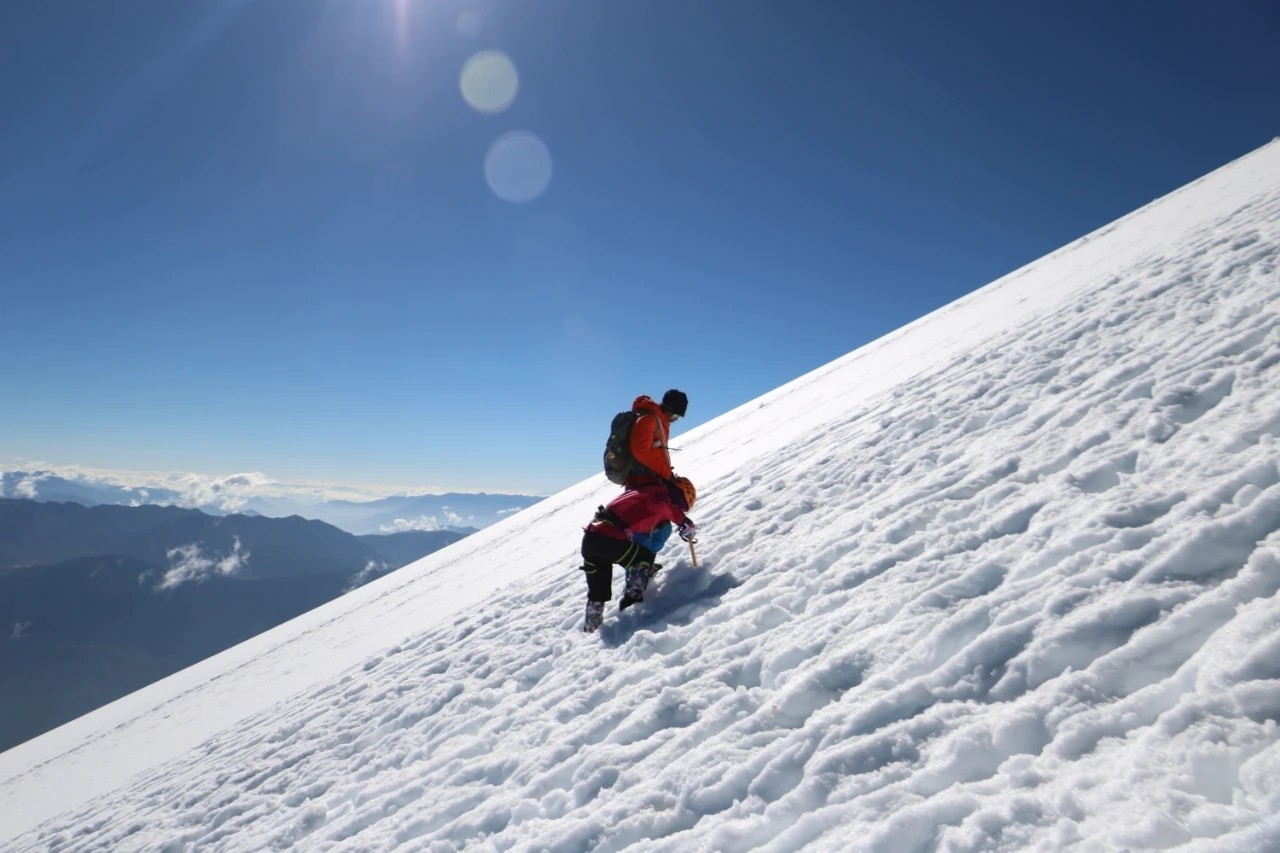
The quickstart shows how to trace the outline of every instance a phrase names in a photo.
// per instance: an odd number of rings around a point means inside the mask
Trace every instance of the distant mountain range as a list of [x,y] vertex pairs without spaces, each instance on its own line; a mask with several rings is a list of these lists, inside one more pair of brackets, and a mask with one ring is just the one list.
[[[478,529],[491,525],[544,499],[538,496],[476,493],[449,493],[437,495],[392,496],[370,501],[328,500],[311,504],[259,500],[251,501],[249,507],[264,515],[299,514],[305,517],[319,519],[356,534],[382,534],[415,530],[439,530]],[[287,505],[289,513],[282,512]]]
[[347,591],[465,537],[471,530],[441,530],[355,536],[323,521],[235,514],[223,516],[172,506],[87,506],[70,502],[0,499],[0,752],[328,601]]
[[457,493],[391,496],[369,501],[336,500],[284,494],[267,497],[253,492],[251,485],[244,485],[244,491],[236,491],[235,477],[218,484],[224,488],[179,490],[175,488],[128,486],[85,477],[71,478],[45,471],[13,471],[0,472],[0,498],[53,502],[72,502],[87,506],[111,505],[130,506],[148,505],[193,508],[214,515],[239,514],[283,518],[294,515],[326,522],[356,535],[403,532],[414,530],[463,530],[483,528],[543,499],[538,496],[478,493]]

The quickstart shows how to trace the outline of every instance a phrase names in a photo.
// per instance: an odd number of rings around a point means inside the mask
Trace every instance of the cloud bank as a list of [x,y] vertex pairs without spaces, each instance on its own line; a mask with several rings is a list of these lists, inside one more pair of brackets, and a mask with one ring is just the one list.
[[226,475],[109,471],[19,461],[18,466],[0,464],[0,498],[76,503],[84,505],[171,506],[197,510],[214,515],[243,514],[279,518],[294,516],[323,521],[357,535],[452,529],[480,529],[542,500],[540,496],[467,490],[444,492],[421,488],[280,481],[260,472],[243,472]]
[[[0,464],[0,497],[35,500],[67,500],[58,489],[101,494],[100,503],[173,505],[225,514],[259,508],[254,504],[278,504],[291,511],[329,501],[372,501],[394,496],[427,496],[448,493],[478,493],[474,489],[438,486],[408,486],[280,480],[258,471],[216,475],[187,472],[166,472],[100,469],[75,465],[62,465],[33,460],[13,459]],[[441,526],[455,523],[447,517],[440,521]]]

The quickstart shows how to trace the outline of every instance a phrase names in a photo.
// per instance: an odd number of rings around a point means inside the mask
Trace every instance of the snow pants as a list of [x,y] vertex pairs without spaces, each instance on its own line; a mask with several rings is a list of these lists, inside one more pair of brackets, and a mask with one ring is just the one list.
[[636,543],[592,532],[586,532],[582,541],[583,570],[586,575],[589,601],[604,602],[610,600],[612,593],[612,569],[615,564],[625,569],[638,564],[652,563],[655,558],[654,552]]

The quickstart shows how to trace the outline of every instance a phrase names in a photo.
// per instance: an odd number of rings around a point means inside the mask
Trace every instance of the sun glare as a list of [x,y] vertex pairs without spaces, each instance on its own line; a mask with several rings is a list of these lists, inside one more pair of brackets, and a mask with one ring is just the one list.
[[409,7],[412,0],[394,0],[395,34],[397,52],[402,61],[407,56],[409,44]]

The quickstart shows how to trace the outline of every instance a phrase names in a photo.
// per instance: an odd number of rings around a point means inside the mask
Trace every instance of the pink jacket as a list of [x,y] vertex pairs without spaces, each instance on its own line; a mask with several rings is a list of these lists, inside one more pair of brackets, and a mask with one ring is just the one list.
[[688,520],[686,514],[672,502],[665,484],[657,483],[626,491],[606,505],[605,509],[619,522],[621,526],[605,520],[594,520],[585,530],[620,539],[630,539],[632,534],[647,534],[664,522],[682,525]]

